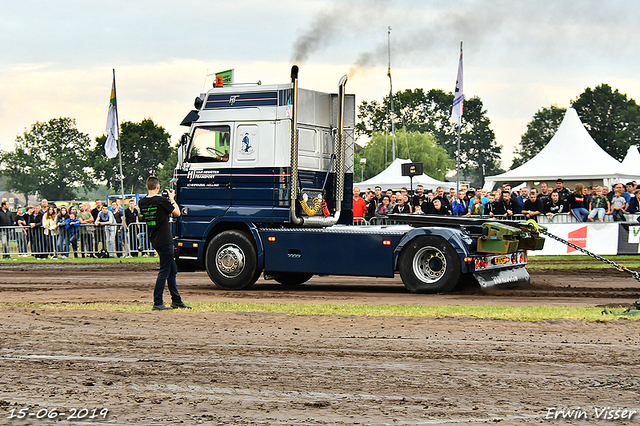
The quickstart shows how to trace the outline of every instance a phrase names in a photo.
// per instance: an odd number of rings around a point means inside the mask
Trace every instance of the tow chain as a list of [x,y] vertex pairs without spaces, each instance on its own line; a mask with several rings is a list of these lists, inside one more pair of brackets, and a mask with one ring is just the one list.
[[[611,260],[589,251],[577,245],[548,232],[547,228],[539,226],[538,223],[533,220],[528,220],[526,224],[529,230],[536,233],[545,235],[557,241],[600,261],[611,266],[619,271],[628,273],[633,276],[633,278],[640,282],[640,272],[632,270]],[[620,315],[640,315],[640,298],[634,302],[634,305],[619,313],[610,312],[605,308],[602,312],[602,314]]]

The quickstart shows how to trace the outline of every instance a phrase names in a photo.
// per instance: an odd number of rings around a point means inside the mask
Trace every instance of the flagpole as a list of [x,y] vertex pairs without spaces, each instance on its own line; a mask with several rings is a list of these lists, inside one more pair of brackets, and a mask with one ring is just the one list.
[[120,182],[121,196],[121,206],[123,210],[122,221],[122,230],[126,256],[130,256],[129,245],[126,230],[126,221],[124,211],[124,197],[123,174],[121,148],[120,142],[119,121],[118,116],[117,97],[116,82],[115,73],[115,69],[113,69],[113,84],[114,90],[115,110],[115,114],[117,133],[117,141],[119,161]]
[[456,90],[454,94],[454,103],[452,113],[452,118],[455,113],[457,105],[460,105],[459,113],[457,117],[457,140],[456,163],[456,194],[460,189],[460,156],[461,134],[461,122],[463,110],[463,89],[462,73],[463,43],[461,40],[460,45],[460,55],[457,80],[456,83]]
[[388,56],[389,60],[388,65],[388,75],[390,83],[390,119],[391,123],[392,145],[392,161],[395,161],[395,155],[396,151],[395,146],[395,126],[393,118],[394,108],[393,96],[392,87],[392,81],[390,63],[390,38],[391,26],[388,26]]
[[459,190],[460,188],[460,145],[461,133],[460,124],[457,129],[457,143],[456,164],[456,195]]

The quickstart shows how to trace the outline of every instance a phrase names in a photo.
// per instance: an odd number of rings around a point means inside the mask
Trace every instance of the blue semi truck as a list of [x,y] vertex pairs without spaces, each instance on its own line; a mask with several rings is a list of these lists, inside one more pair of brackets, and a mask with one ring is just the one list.
[[483,288],[528,283],[526,250],[541,248],[543,240],[529,227],[513,222],[403,215],[392,216],[393,225],[354,226],[351,196],[353,185],[354,132],[356,117],[355,97],[345,92],[347,76],[340,78],[337,93],[325,93],[298,88],[298,66],[291,69],[291,82],[278,85],[218,85],[197,97],[193,109],[181,123],[191,129],[181,139],[173,181],[181,214],[174,224],[176,261],[181,271],[205,269],[213,283],[224,289],[244,289],[254,284],[261,274],[287,286],[299,286],[316,274],[382,277],[392,277],[398,271],[407,289],[418,294],[451,291],[463,276],[474,277]]

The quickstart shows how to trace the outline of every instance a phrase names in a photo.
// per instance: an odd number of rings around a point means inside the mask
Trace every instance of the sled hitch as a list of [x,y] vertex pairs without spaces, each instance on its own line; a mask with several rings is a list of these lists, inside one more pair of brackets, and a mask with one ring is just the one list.
[[472,274],[474,276],[483,290],[488,290],[502,288],[511,288],[530,283],[530,275],[524,266],[505,269],[496,269],[484,271],[477,271]]

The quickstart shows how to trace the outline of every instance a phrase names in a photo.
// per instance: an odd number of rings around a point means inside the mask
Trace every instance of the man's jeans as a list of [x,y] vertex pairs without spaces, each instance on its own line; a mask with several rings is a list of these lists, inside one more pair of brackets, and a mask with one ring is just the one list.
[[115,242],[116,234],[116,225],[104,225],[105,236],[105,240],[106,247],[102,247],[107,249],[110,258],[113,258],[116,252]]
[[2,246],[2,250],[5,254],[4,258],[9,258],[9,229],[7,226],[7,228],[0,230],[0,242]]
[[154,291],[154,305],[163,305],[163,294],[166,281],[172,299],[172,303],[182,303],[182,300],[178,292],[176,280],[177,268],[174,258],[174,251],[173,244],[153,248],[158,252],[160,268],[157,278]]

